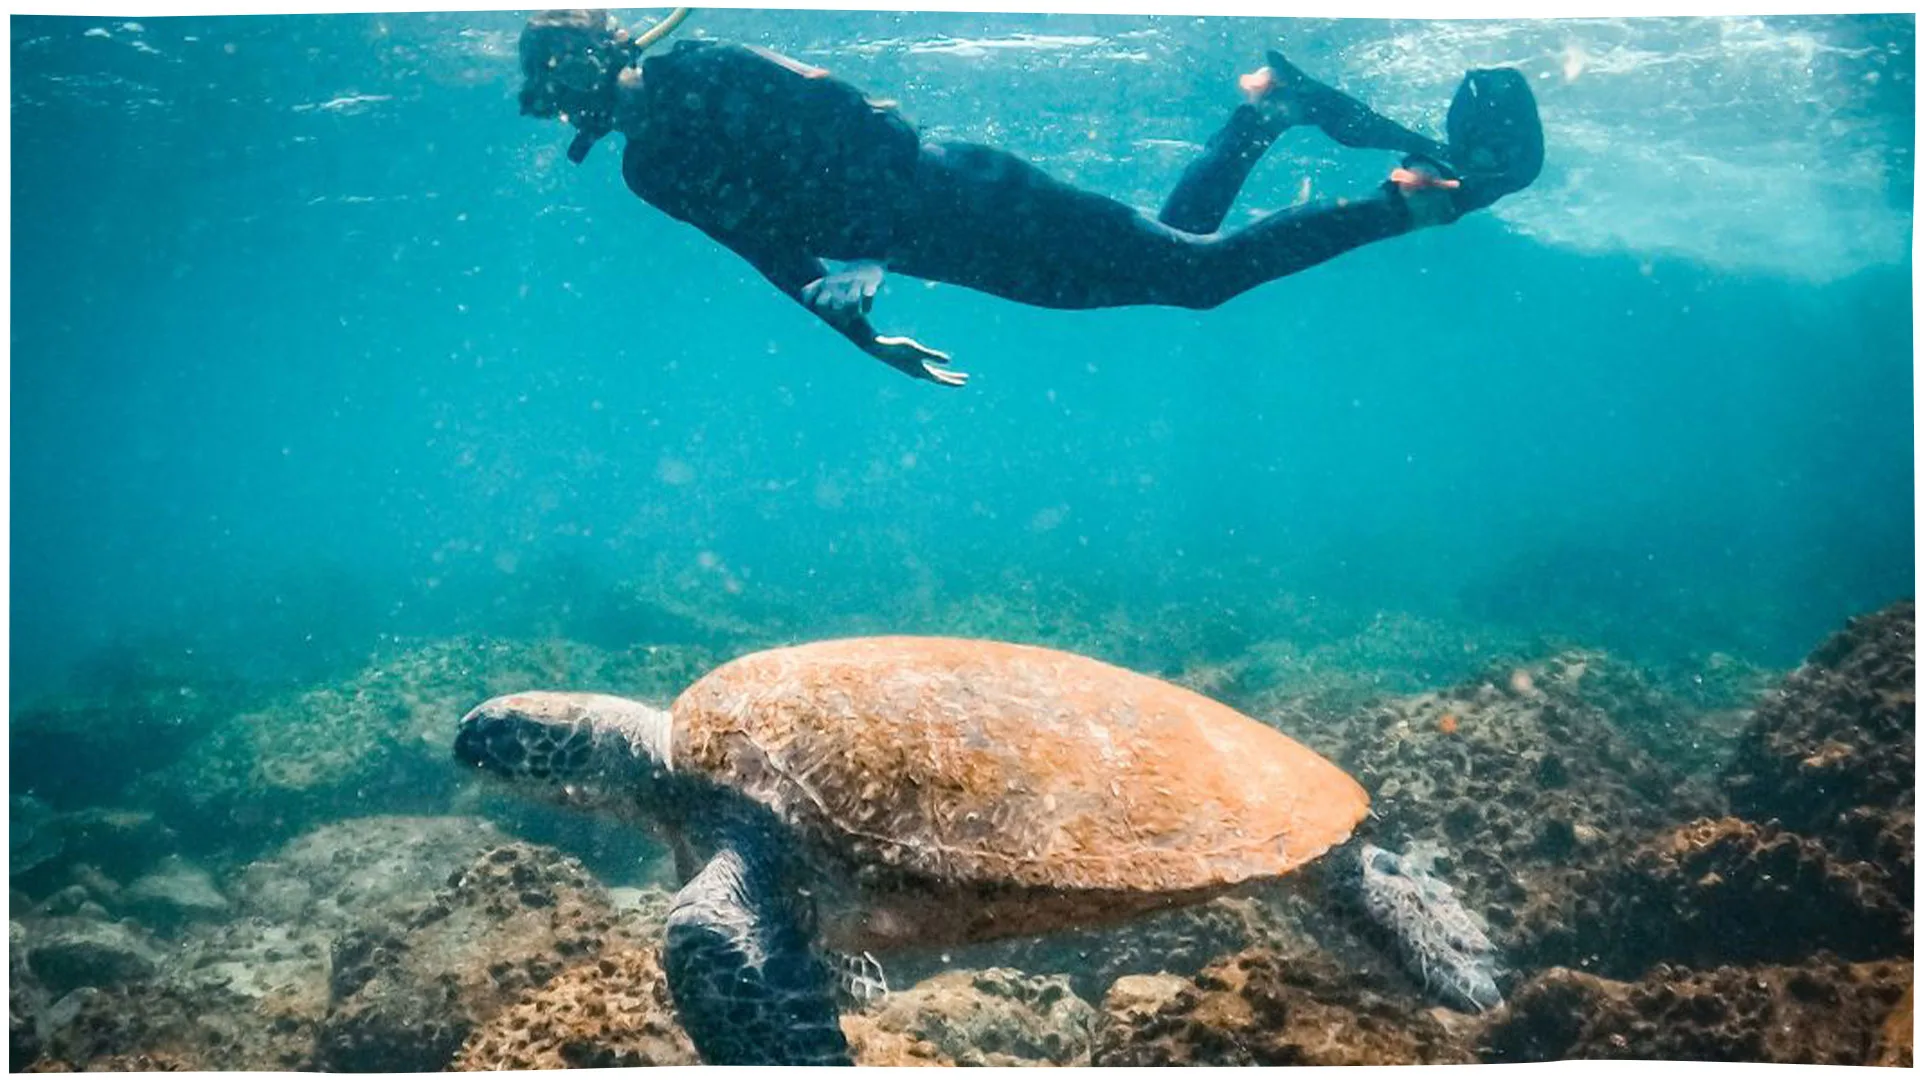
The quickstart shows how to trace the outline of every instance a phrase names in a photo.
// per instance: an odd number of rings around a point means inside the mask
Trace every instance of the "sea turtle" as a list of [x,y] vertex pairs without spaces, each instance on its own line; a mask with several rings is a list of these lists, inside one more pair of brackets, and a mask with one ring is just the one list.
[[527,692],[490,699],[462,719],[454,745],[458,760],[563,804],[658,824],[672,841],[683,884],[669,910],[663,960],[679,1019],[706,1061],[716,1064],[848,1064],[829,956],[909,945],[956,944],[1118,922],[1145,912],[1187,905],[1321,861],[1313,875],[1346,910],[1392,940],[1401,961],[1449,1004],[1479,1010],[1498,1002],[1494,949],[1445,884],[1395,854],[1349,839],[1368,811],[1368,794],[1335,765],[1278,731],[1186,688],[1077,655],[1028,645],[944,638],[884,637],[824,641],[754,653],[721,665],[694,683],[665,711],[624,698],[589,693]]

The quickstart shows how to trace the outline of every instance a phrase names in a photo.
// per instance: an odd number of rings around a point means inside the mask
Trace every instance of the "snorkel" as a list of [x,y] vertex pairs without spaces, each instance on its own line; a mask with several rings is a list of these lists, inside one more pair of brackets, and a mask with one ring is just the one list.
[[576,133],[567,150],[568,160],[577,165],[584,161],[595,144],[614,129],[615,102],[618,98],[617,85],[622,72],[638,63],[641,53],[673,32],[691,12],[691,7],[678,7],[642,34],[633,38],[609,16],[608,25],[616,31],[605,45],[589,50],[598,62],[600,84],[596,96],[609,104],[574,109],[561,114],[561,118],[575,126]]

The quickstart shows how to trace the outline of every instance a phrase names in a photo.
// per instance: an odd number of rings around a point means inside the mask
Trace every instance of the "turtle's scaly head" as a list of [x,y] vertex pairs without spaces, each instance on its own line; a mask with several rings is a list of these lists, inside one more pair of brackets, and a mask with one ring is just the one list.
[[664,712],[624,698],[588,693],[530,692],[495,697],[472,710],[460,722],[454,745],[455,759],[488,775],[510,781],[530,793],[582,808],[621,811],[668,768],[665,752],[669,719]]

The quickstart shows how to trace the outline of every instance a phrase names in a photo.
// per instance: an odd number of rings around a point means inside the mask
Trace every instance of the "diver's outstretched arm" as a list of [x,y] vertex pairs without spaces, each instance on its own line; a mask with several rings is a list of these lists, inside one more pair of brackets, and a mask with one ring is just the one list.
[[947,367],[952,357],[904,336],[880,335],[865,317],[884,271],[880,263],[856,263],[844,271],[830,274],[823,260],[796,250],[780,250],[716,233],[713,237],[751,263],[769,282],[871,356],[909,376],[955,387],[965,385],[969,374]]

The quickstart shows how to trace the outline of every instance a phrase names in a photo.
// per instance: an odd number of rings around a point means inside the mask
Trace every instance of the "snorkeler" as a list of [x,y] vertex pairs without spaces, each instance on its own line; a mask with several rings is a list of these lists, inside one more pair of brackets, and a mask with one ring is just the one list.
[[[827,72],[758,48],[691,39],[643,60],[641,55],[672,23],[635,38],[604,10],[562,10],[532,17],[520,37],[522,114],[564,120],[578,129],[568,157],[579,164],[597,140],[616,130],[626,137],[622,176],[637,196],[722,243],[864,352],[911,376],[957,387],[967,380],[945,354],[907,338],[879,334],[866,318],[886,271],[968,287],[1014,301],[1061,310],[1160,304],[1201,310],[1361,246],[1455,219],[1530,185],[1543,165],[1543,141],[1535,101],[1522,74],[1510,68],[1469,71],[1452,101],[1444,146],[1393,122],[1269,52],[1266,67],[1239,80],[1246,98],[1185,172],[1156,220],[1113,199],[1064,184],[1010,153],[978,144],[927,140],[897,112]],[[1217,231],[1250,171],[1278,136],[1293,126],[1316,126],[1341,144],[1405,155],[1383,186],[1367,197],[1313,202],[1273,213],[1229,234]]]

